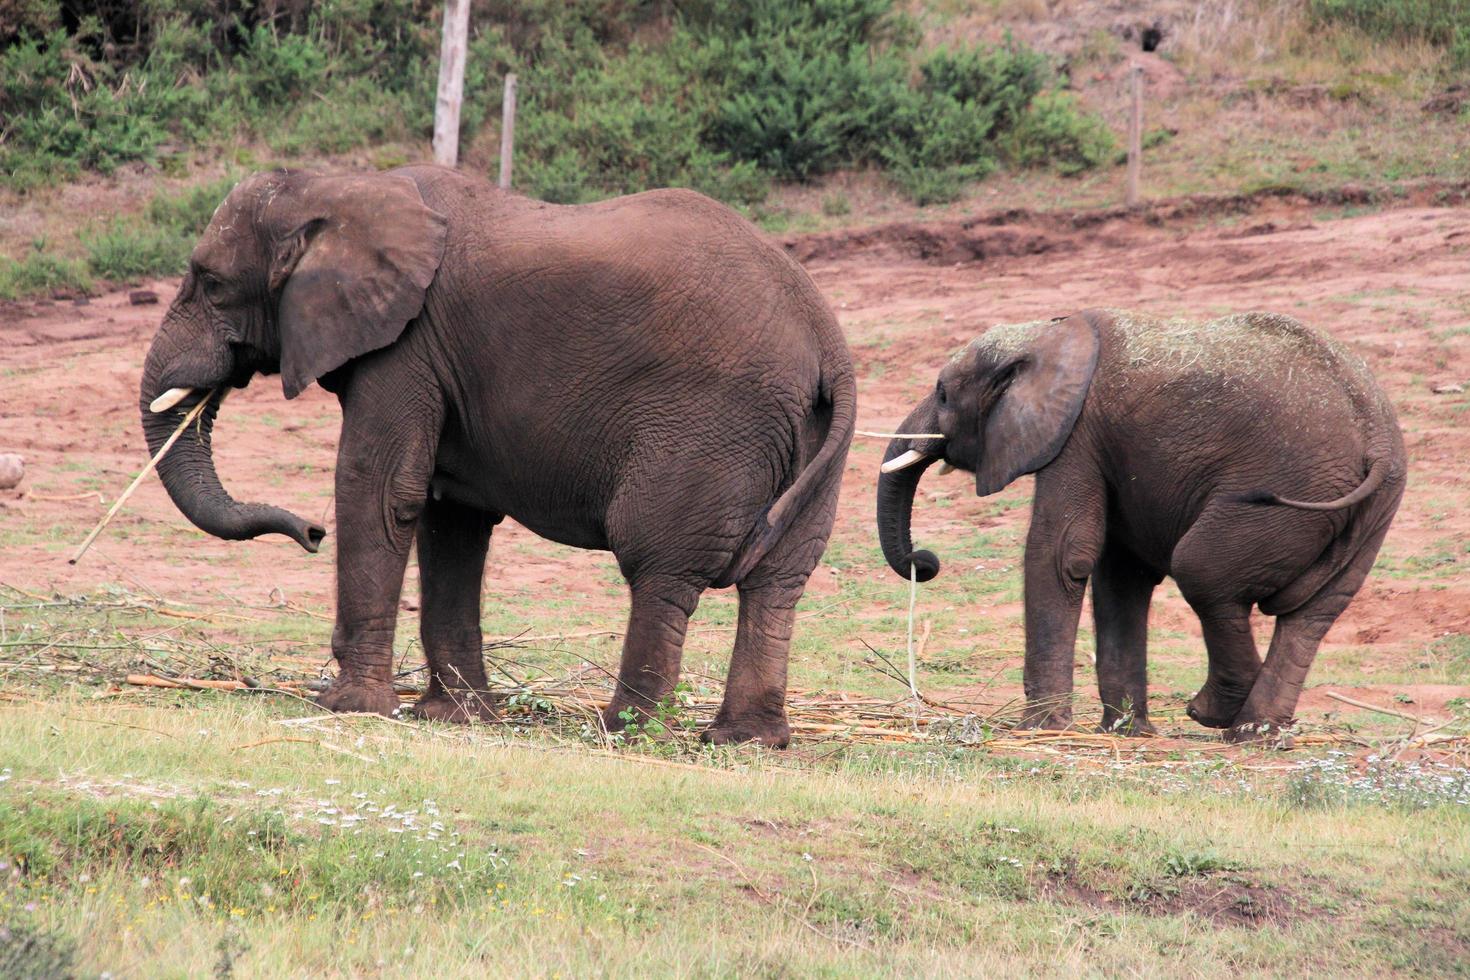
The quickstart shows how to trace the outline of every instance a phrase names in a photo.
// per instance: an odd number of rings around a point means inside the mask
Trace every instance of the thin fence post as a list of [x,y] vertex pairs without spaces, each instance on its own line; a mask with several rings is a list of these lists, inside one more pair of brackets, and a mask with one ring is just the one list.
[[467,43],[468,24],[470,0],[445,0],[441,50],[434,124],[433,149],[435,162],[447,166],[456,166],[458,157],[458,143]]
[[517,76],[513,73],[505,75],[501,127],[500,162],[498,185],[501,189],[509,189],[511,185],[515,119],[517,100]]
[[1139,186],[1141,170],[1142,134],[1143,70],[1141,65],[1134,63],[1130,69],[1131,109],[1128,133],[1126,191],[1126,205],[1131,208],[1139,204]]

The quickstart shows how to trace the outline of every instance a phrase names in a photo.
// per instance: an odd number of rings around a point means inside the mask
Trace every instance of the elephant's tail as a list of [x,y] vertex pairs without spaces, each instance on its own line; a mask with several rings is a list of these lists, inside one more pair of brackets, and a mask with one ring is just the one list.
[[1242,495],[1241,502],[1266,505],[1280,505],[1308,511],[1333,511],[1350,507],[1366,499],[1378,489],[1387,477],[1392,467],[1391,461],[1386,458],[1378,458],[1372,463],[1368,475],[1358,487],[1346,495],[1331,501],[1317,502],[1299,501],[1280,497],[1272,492],[1262,490],[1254,491]]
[[856,387],[854,375],[844,346],[838,346],[838,357],[829,354],[823,358],[819,397],[830,409],[831,415],[825,438],[818,452],[755,526],[715,587],[724,587],[739,582],[762,560],[773,545],[780,540],[791,523],[829,484],[830,480],[840,478],[847,451],[854,433],[856,416]]

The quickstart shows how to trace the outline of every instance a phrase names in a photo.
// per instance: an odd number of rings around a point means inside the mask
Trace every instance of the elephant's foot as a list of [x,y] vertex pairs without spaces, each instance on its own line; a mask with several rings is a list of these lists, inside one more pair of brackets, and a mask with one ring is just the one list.
[[1249,691],[1238,694],[1223,690],[1212,681],[1208,681],[1190,701],[1186,709],[1187,715],[1202,726],[1219,729],[1229,729],[1234,725],[1239,714],[1246,701]]
[[699,736],[707,744],[720,745],[749,743],[757,743],[768,748],[785,749],[790,745],[790,728],[788,720],[783,712],[775,716],[763,714],[743,717],[719,718]]
[[1039,730],[1058,731],[1070,728],[1073,722],[1073,714],[1070,706],[1062,707],[1044,704],[1029,704],[1022,718],[1015,727],[1019,730]]
[[648,730],[650,721],[656,720],[652,705],[615,698],[601,713],[602,728],[609,734],[616,734],[624,732],[631,726],[638,726],[634,730],[644,734],[651,734]]
[[1111,709],[1105,709],[1102,720],[1097,729],[1098,733],[1137,737],[1156,736],[1156,729],[1147,715],[1117,712]]
[[494,706],[489,692],[464,689],[449,689],[427,694],[407,710],[410,715],[425,720],[439,721],[458,724],[489,723],[499,721],[501,716]]
[[1294,740],[1290,730],[1290,722],[1281,723],[1259,720],[1245,720],[1237,719],[1235,723],[1225,728],[1224,739],[1231,744],[1248,744],[1255,743],[1285,749],[1294,748]]
[[391,683],[380,680],[357,677],[347,677],[339,676],[328,689],[318,696],[317,703],[328,711],[348,713],[373,713],[390,716],[399,711],[400,703]]

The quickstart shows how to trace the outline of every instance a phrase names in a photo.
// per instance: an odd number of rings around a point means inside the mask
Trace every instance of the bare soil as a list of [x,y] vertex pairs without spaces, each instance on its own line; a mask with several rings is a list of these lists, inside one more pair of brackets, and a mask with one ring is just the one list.
[[[1254,309],[1288,313],[1336,336],[1366,358],[1397,406],[1411,457],[1410,485],[1376,572],[1326,640],[1323,658],[1350,649],[1364,675],[1399,672],[1470,629],[1470,277],[1470,208],[1430,206],[1423,194],[1394,209],[1342,217],[1318,200],[1262,195],[1211,208],[1184,200],[1138,212],[1091,212],[1083,216],[1004,212],[942,225],[909,225],[787,239],[839,314],[859,369],[860,428],[890,428],[927,391],[950,352],[994,323],[1062,315],[1088,306],[1120,306],[1161,314],[1211,315]],[[72,568],[66,556],[147,458],[138,424],[137,385],[143,355],[178,282],[141,283],[158,294],[162,305],[132,306],[125,290],[95,299],[0,305],[0,451],[23,454],[29,473],[18,488],[0,492],[0,581],[34,592],[83,593],[118,583],[191,603],[289,601],[330,617],[333,577],[327,556],[307,557],[281,538],[237,545],[213,540],[189,526],[153,479],[144,485],[82,563]],[[331,474],[339,420],[334,398],[315,387],[287,405],[272,378],[233,394],[216,431],[224,482],[242,499],[267,500],[331,524]],[[607,630],[621,629],[626,610],[615,588],[580,589],[611,574],[609,556],[549,547],[509,520],[497,533],[487,579],[487,599],[506,593],[570,595]],[[835,541],[862,557],[839,572],[824,564],[811,583],[816,607],[845,580],[893,584],[873,539],[873,495],[882,441],[859,439],[850,458]],[[944,496],[946,507],[917,506],[915,538],[944,554],[944,529],[967,525],[1023,532],[1029,510],[976,499],[959,476],[927,480],[924,490]],[[1458,684],[1409,686],[1396,681],[1355,685],[1349,696],[1432,715],[1470,690]],[[1153,626],[1198,637],[1197,622],[1172,591],[1155,605]],[[904,612],[886,599],[826,612],[862,624]],[[972,617],[1018,625],[1018,605],[968,609]],[[1310,689],[1303,701],[1303,716],[1344,709]],[[1018,667],[1021,639],[1017,625],[999,644]],[[930,652],[962,641],[935,633]]]

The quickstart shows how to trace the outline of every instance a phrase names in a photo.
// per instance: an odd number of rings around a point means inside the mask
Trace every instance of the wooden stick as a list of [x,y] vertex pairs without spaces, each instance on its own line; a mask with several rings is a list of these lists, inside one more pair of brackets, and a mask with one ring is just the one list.
[[910,563],[910,599],[907,623],[907,638],[908,682],[911,695],[915,701],[919,702],[919,692],[916,685],[916,653],[914,639],[914,620],[917,597],[917,591],[916,564]]
[[316,744],[318,740],[298,737],[272,737],[232,747],[231,751],[236,751],[256,747],[263,745],[286,742],[309,744]]
[[103,496],[99,491],[89,491],[81,493],[65,495],[45,495],[26,492],[26,499],[31,500],[50,502],[67,502],[83,500],[89,500],[95,496],[98,503],[105,503]]
[[204,398],[189,411],[176,429],[125,490],[117,499],[109,510],[86,537],[68,561],[69,565],[76,565],[100,533],[111,521],[124,503],[136,490],[141,483],[176,442],[192,422],[198,418],[215,394],[215,390],[210,390]]
[[507,190],[511,187],[515,120],[518,85],[516,74],[510,73],[505,76],[504,83],[498,185],[501,189]]
[[171,689],[222,690],[231,691],[248,689],[248,685],[240,681],[207,680],[186,678],[174,679],[160,677],[153,675],[131,674],[124,679],[128,685]]
[[916,439],[941,439],[945,438],[942,434],[930,433],[913,433],[885,432],[862,430],[855,430],[856,435],[865,437],[891,439],[895,438]]
[[1134,63],[1130,70],[1131,106],[1128,135],[1126,186],[1126,204],[1130,209],[1139,203],[1139,187],[1141,167],[1143,70],[1141,65]]
[[467,37],[470,0],[446,0],[443,13],[441,51],[432,143],[435,162],[452,168],[457,164],[460,121],[467,46]]
[[1418,725],[1428,724],[1425,719],[1403,712],[1377,706],[1350,698],[1332,691],[1327,691],[1324,695],[1329,698],[1352,706],[1390,716],[1412,721]]

